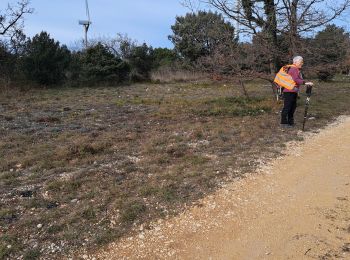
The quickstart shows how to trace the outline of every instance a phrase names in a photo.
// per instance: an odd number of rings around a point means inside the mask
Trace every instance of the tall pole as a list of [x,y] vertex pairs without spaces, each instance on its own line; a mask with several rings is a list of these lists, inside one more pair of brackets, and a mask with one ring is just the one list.
[[84,25],[85,33],[85,44],[86,50],[88,48],[88,44],[87,35],[89,25]]

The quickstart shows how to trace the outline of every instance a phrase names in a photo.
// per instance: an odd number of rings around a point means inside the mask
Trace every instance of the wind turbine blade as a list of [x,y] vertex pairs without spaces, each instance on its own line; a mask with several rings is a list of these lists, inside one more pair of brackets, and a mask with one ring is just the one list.
[[88,4],[88,0],[85,0],[86,4],[86,13],[89,23],[91,21],[90,18],[89,8]]

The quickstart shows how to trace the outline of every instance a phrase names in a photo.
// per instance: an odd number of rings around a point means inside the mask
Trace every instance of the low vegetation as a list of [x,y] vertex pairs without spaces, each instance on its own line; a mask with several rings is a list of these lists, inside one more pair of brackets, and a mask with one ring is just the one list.
[[[304,95],[300,98],[297,113],[297,128],[286,131],[279,128],[279,111],[282,105],[274,100],[271,89],[262,82],[248,82],[246,86],[250,98],[241,95],[239,87],[229,83],[203,83],[152,84],[141,84],[123,87],[73,88],[18,90],[3,92],[0,97],[0,193],[0,259],[19,258],[29,259],[68,256],[82,248],[91,249],[130,234],[134,226],[143,224],[146,229],[151,221],[180,213],[184,208],[228,182],[244,177],[244,173],[253,171],[262,162],[283,154],[286,141],[303,139],[298,134],[302,123]],[[311,102],[310,117],[307,123],[307,131],[315,131],[339,115],[349,113],[349,80],[340,79],[327,83],[317,83]]]

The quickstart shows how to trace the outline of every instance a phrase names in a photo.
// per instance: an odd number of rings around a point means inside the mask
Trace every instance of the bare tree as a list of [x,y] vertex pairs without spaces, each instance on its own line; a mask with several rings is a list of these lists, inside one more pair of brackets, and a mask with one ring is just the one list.
[[184,0],[181,2],[186,2],[188,6],[193,6],[196,2],[200,1],[204,4],[221,12],[227,17],[237,22],[240,26],[240,32],[263,37],[267,44],[266,48],[267,52],[271,57],[271,63],[277,64],[277,55],[275,51],[278,47],[277,35],[280,34],[288,35],[289,41],[289,55],[292,56],[298,53],[298,43],[301,35],[316,29],[329,23],[343,14],[350,6],[350,0],[277,0],[279,1],[271,0]]
[[336,1],[330,0],[282,0],[279,5],[276,5],[279,22],[279,32],[285,32],[289,34],[290,52],[293,56],[298,53],[298,40],[300,35],[312,31],[329,23],[343,14],[350,6],[350,0],[340,0]]
[[0,35],[7,35],[12,36],[12,34],[17,33],[18,33],[18,30],[21,30],[23,26],[23,18],[25,14],[28,14],[33,13],[33,9],[29,7],[30,1],[31,0],[22,0],[16,3],[16,5],[12,5],[8,4],[4,12],[0,10]]
[[[130,53],[131,49],[135,48],[135,47],[140,45],[137,41],[130,38],[125,34],[117,33],[118,34],[114,37],[106,36],[101,36],[89,39],[89,46],[87,47],[93,47],[100,43],[104,46],[108,48],[108,50],[116,56],[121,58],[123,59]],[[77,51],[82,51],[85,47],[84,39],[81,39],[74,42],[72,48]]]
[[183,6],[187,8],[192,12],[194,13],[199,11],[201,3],[201,0],[181,0],[180,2]]

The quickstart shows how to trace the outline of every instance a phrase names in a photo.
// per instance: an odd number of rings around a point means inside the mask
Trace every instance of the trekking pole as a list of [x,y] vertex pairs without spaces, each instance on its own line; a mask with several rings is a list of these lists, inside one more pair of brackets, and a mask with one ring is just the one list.
[[304,131],[306,121],[307,117],[308,109],[310,101],[310,99],[312,91],[312,86],[310,85],[308,85],[306,91],[307,98],[306,99],[305,108],[304,117],[302,131]]

